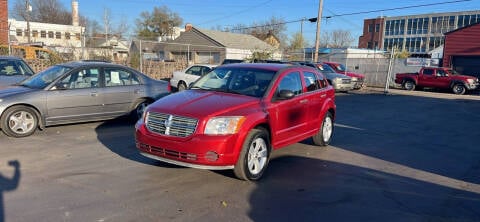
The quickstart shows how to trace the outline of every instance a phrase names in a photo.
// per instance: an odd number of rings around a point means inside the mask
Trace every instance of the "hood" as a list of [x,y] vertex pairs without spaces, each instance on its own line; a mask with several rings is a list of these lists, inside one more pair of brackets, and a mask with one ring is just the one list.
[[472,80],[478,79],[474,76],[464,75],[451,75],[449,76],[453,79],[459,80],[474,79]]
[[0,98],[3,98],[11,96],[18,94],[21,94],[31,92],[39,89],[33,89],[21,86],[0,86]]
[[183,90],[185,91],[178,92],[162,98],[156,101],[156,102],[149,106],[148,110],[163,113],[174,114],[176,115],[192,117],[200,119],[207,116],[221,115],[222,113],[226,113],[256,104],[260,102],[259,98],[227,93],[201,90]]
[[0,75],[0,87],[3,86],[7,86],[15,84],[23,80],[29,76],[18,75],[10,76]]
[[363,78],[361,79],[365,78],[365,75],[363,74],[353,72],[349,72],[348,71],[344,72],[341,72],[344,74],[348,76],[352,77]]
[[325,75],[327,79],[331,79],[338,78],[347,79],[345,78],[351,79],[351,77],[341,74],[334,72],[328,72],[323,74]]

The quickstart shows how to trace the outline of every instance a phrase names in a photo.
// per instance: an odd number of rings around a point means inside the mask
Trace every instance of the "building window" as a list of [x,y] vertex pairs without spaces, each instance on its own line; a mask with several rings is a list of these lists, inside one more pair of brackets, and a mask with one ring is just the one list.
[[378,49],[378,41],[375,41],[374,44],[374,49]]
[[46,31],[41,31],[40,35],[42,39],[43,38],[46,38]]
[[54,38],[54,32],[53,31],[49,31],[48,34],[48,38]]
[[37,30],[33,30],[32,33],[32,37],[37,38],[39,33],[38,32]]
[[21,29],[16,29],[16,36],[22,36],[22,34],[23,30]]
[[372,42],[368,42],[367,45],[367,49],[372,49]]
[[65,39],[69,40],[71,37],[70,33],[68,32],[66,32],[65,35]]
[[374,26],[373,24],[369,24],[368,27],[368,31],[369,33],[373,32],[374,28],[373,30]]
[[375,24],[375,32],[379,32],[380,30],[380,24]]
[[55,38],[57,39],[61,39],[61,32],[55,32]]
[[80,40],[80,33],[75,33],[76,40]]

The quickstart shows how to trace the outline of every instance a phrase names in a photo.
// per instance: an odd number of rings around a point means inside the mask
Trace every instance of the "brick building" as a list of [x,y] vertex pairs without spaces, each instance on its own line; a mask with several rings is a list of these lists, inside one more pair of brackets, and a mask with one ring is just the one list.
[[8,7],[7,0],[0,0],[0,45],[4,45],[8,44]]
[[388,17],[383,17],[372,19],[365,19],[363,33],[359,38],[359,48],[380,49],[389,51],[393,48],[407,51],[413,55],[422,56],[427,56],[429,52],[444,45],[444,33],[476,23],[480,21],[480,9],[473,11],[468,11],[441,13],[436,13]]

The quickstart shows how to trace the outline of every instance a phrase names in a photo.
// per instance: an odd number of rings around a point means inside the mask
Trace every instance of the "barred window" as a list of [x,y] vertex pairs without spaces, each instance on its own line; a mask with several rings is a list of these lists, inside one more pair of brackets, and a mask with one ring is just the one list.
[[61,32],[55,32],[55,38],[57,39],[61,39]]
[[46,31],[41,31],[40,36],[41,34],[41,38],[46,38]]
[[54,32],[53,31],[49,31],[48,34],[48,38],[54,38]]

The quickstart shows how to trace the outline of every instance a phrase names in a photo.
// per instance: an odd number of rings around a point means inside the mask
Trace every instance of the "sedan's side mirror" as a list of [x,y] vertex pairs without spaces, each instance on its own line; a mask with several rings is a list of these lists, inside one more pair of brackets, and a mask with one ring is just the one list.
[[66,83],[59,82],[57,83],[50,89],[55,90],[65,90],[69,88],[67,86],[69,85]]

